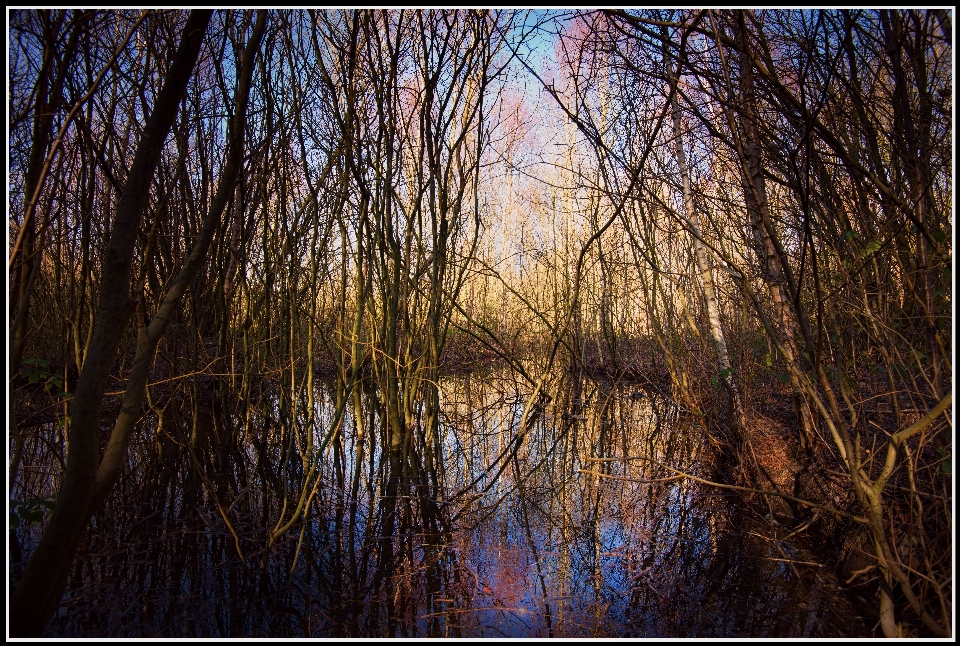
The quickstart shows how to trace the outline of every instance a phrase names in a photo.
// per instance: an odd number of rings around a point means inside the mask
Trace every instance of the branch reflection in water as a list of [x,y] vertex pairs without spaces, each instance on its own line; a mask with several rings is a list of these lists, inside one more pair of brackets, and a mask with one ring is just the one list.
[[[440,437],[428,443],[418,408],[399,460],[390,457],[379,390],[363,384],[319,462],[316,480],[311,483],[309,446],[318,446],[336,419],[334,385],[318,384],[312,418],[275,395],[265,381],[258,404],[248,418],[226,413],[212,392],[176,393],[152,404],[163,416],[149,415],[118,489],[95,524],[77,561],[66,596],[46,635],[135,637],[260,636],[546,637],[551,636],[803,636],[864,634],[865,629],[849,597],[809,553],[799,537],[790,543],[770,540],[764,519],[741,504],[736,494],[677,477],[658,462],[714,478],[711,450],[696,420],[658,394],[635,385],[572,379],[525,434],[519,428],[528,390],[503,371],[444,378],[440,383]],[[266,549],[277,526],[288,521],[305,485],[313,491],[303,517]],[[18,528],[19,541],[29,547],[39,534],[37,525]],[[25,480],[32,487],[48,477],[37,468]],[[302,422],[310,418],[315,437],[309,442]],[[649,460],[603,460],[625,456],[646,456]]]

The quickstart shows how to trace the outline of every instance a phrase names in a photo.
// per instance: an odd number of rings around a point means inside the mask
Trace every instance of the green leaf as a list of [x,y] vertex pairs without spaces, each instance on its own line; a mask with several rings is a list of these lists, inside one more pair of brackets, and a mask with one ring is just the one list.
[[22,509],[18,512],[26,523],[38,523],[42,521],[44,515],[41,509]]
[[38,497],[25,502],[10,500],[10,522],[11,528],[19,527],[24,524],[38,523],[42,521],[47,514],[55,508],[56,504],[56,496],[48,497]]
[[772,367],[773,361],[772,362],[772,357],[769,353],[765,353],[764,356],[764,362],[767,367]]
[[844,242],[851,239],[855,237],[859,237],[859,235],[856,231],[852,230],[848,230],[842,234],[840,238],[841,242]]
[[878,240],[874,240],[867,244],[861,252],[861,257],[865,258],[875,253],[882,247],[882,243]]
[[948,476],[952,475],[952,456],[941,448],[937,447],[935,452],[943,459],[939,466],[941,473]]

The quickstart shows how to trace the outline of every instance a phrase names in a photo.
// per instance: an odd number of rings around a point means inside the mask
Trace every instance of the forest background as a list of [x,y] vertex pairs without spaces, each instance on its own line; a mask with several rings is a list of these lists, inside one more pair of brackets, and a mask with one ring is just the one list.
[[[272,546],[308,511],[320,478],[320,456],[331,450],[366,378],[382,392],[384,428],[377,429],[389,473],[387,498],[423,486],[442,450],[440,378],[449,372],[500,361],[528,386],[520,429],[527,429],[566,385],[557,375],[570,371],[641,380],[667,388],[717,447],[724,483],[787,504],[796,519],[813,509],[835,518],[834,537],[857,534],[878,577],[878,615],[884,634],[897,636],[904,615],[929,635],[952,635],[953,12],[933,10],[418,11],[174,11],[8,10],[9,466],[12,521],[34,520],[41,530],[10,597],[10,635],[39,635],[59,605],[81,538],[125,471],[130,443],[147,419],[161,422],[168,402],[207,383],[239,438],[268,382],[294,425],[304,476],[265,540]],[[799,475],[775,484],[756,457],[750,428],[771,414],[786,420]],[[313,383],[332,378],[337,397],[333,419],[314,418]],[[35,481],[26,469],[48,451],[62,467],[51,482]],[[387,505],[378,518],[390,536],[401,512]],[[807,486],[817,476],[835,483],[827,490]]]

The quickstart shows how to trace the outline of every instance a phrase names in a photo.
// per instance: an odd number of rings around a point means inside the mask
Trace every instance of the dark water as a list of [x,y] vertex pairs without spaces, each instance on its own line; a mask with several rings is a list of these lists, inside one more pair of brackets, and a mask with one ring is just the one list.
[[[471,376],[441,382],[441,433],[432,462],[404,472],[392,506],[378,392],[367,388],[360,395],[362,436],[350,406],[341,431],[326,450],[311,482],[310,462],[334,418],[333,389],[324,385],[316,393],[314,426],[306,427],[306,414],[265,395],[267,413],[252,411],[239,418],[208,406],[214,395],[169,397],[159,432],[153,415],[131,450],[129,467],[78,557],[66,597],[45,635],[79,637],[302,637],[306,636],[515,637],[820,637],[867,636],[874,622],[862,619],[849,594],[799,536],[786,542],[774,537],[787,535],[730,493],[673,476],[663,463],[711,478],[708,446],[702,428],[666,399],[633,386],[585,381],[565,389],[566,401],[551,403],[519,444],[516,440],[527,390],[501,375]],[[41,450],[27,460],[20,497],[48,494],[59,465]],[[305,518],[276,540],[262,568],[268,534],[290,518],[306,479],[313,496]],[[36,525],[16,530],[26,554],[39,534]]]

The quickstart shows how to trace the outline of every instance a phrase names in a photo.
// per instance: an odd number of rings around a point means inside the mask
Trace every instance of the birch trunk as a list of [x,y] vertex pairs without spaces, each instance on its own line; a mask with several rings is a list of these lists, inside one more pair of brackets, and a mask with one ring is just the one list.
[[[741,438],[744,427],[744,416],[742,402],[727,348],[727,344],[721,322],[719,305],[713,275],[711,254],[702,240],[699,215],[695,205],[689,171],[683,145],[683,135],[681,118],[674,93],[671,106],[674,148],[681,176],[685,219],[692,236],[695,257],[707,308],[711,334],[717,354],[721,378],[728,395],[730,418],[730,425],[734,429],[736,438]],[[663,41],[664,47],[664,58],[667,68],[668,78],[673,82],[678,82],[668,48],[666,37]]]

